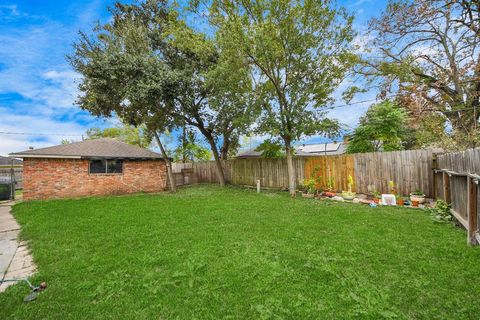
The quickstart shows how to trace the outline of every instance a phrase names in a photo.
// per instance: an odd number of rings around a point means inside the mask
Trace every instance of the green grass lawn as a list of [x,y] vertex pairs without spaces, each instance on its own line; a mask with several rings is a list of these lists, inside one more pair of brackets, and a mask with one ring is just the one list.
[[22,238],[29,241],[39,271],[33,278],[34,282],[46,281],[49,287],[34,302],[26,304],[21,301],[28,291],[24,284],[13,286],[0,296],[0,319],[9,319],[259,319],[478,319],[480,315],[480,249],[467,247],[465,232],[451,225],[434,223],[424,211],[399,208],[370,208],[363,205],[343,204],[307,199],[290,199],[286,193],[262,193],[231,187],[200,186],[180,190],[177,194],[140,195],[21,203],[14,207],[15,216],[22,225]]

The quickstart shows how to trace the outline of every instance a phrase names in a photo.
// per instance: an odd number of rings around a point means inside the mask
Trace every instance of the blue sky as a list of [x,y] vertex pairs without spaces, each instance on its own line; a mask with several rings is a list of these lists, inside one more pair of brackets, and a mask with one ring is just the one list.
[[[79,76],[73,72],[64,57],[72,51],[72,44],[77,38],[78,30],[90,31],[97,21],[107,21],[109,17],[107,9],[115,1],[107,0],[28,0],[18,1],[0,0],[0,132],[25,133],[21,135],[0,133],[0,155],[27,149],[31,146],[36,148],[58,144],[62,139],[81,140],[81,137],[89,127],[105,127],[115,125],[115,119],[98,119],[79,109],[75,104]],[[348,9],[356,14],[356,27],[359,34],[358,41],[362,43],[366,22],[371,16],[378,15],[387,3],[383,0],[355,0],[342,2]],[[331,112],[331,116],[339,119],[351,127],[355,126],[359,117],[367,108],[368,104],[358,104],[344,108],[340,108]],[[367,93],[354,100],[362,100],[374,97],[374,93]],[[314,137],[305,142],[316,142],[322,139],[318,137]]]

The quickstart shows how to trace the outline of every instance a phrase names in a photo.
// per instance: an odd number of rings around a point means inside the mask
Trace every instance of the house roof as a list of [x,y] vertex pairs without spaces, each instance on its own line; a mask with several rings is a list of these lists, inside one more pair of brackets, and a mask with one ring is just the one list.
[[346,153],[346,144],[343,142],[331,142],[333,143],[305,144],[297,147],[296,150],[302,151],[311,155],[340,155]]
[[70,158],[74,159],[91,158],[100,158],[109,159],[114,158],[137,159],[163,159],[162,155],[151,151],[147,149],[132,145],[110,138],[98,138],[100,139],[95,139],[43,148],[28,150],[16,153],[11,153],[10,156],[24,158]]
[[[256,151],[255,148],[253,148],[240,153],[236,155],[236,158],[258,158],[262,156],[262,151]],[[295,150],[295,156],[308,156],[311,155],[302,151],[296,150]]]
[[12,159],[14,158],[0,156],[0,166],[4,166],[8,165],[8,166],[12,165],[12,160],[14,166],[22,165],[23,163],[23,161],[19,159]]
[[[345,143],[339,141],[339,143],[315,144],[306,144],[299,146],[295,147],[295,156],[300,157],[310,156],[333,155],[340,155],[346,153],[346,147]],[[254,148],[238,154],[237,154],[236,158],[256,158],[261,157],[262,151],[256,151]]]

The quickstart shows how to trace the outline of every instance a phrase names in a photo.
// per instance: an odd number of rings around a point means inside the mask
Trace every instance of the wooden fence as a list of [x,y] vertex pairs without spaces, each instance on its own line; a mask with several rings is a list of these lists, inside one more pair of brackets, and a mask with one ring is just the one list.
[[[237,185],[248,185],[252,186],[257,184],[257,180],[260,180],[260,184],[262,187],[275,188],[280,188],[284,189],[288,188],[288,178],[287,163],[286,159],[237,159],[228,162],[230,183]],[[296,158],[293,163],[295,168],[297,184],[304,179],[303,175],[304,167],[304,159]]]
[[[356,175],[354,165],[354,159],[352,155],[344,155],[340,156],[324,156],[303,158],[304,164],[303,179],[313,177],[320,181],[318,187],[325,189],[327,188],[330,182],[333,186],[334,189],[338,191],[347,190],[347,181],[349,174],[355,181]],[[354,185],[353,190],[358,189],[358,186]]]
[[[193,164],[193,169],[197,177],[197,181],[200,183],[219,183],[218,177],[216,171],[216,166],[214,161],[208,161],[206,162],[198,162]],[[224,169],[225,179],[230,183],[230,165],[228,161],[223,163]]]
[[440,150],[409,150],[407,151],[402,151],[371,153],[357,154],[353,155],[354,168],[356,185],[357,185],[356,191],[360,193],[368,193],[377,190],[382,193],[390,192],[388,182],[393,181],[395,185],[395,190],[397,194],[406,195],[416,190],[420,190],[429,197],[434,197],[432,164],[434,156]]
[[[194,173],[193,168],[193,164],[191,163],[172,163],[172,167],[173,177],[174,177],[176,186],[180,186],[194,184],[198,183],[197,179],[197,175]],[[168,175],[167,177],[167,189],[170,185],[170,180],[168,180]]]
[[479,224],[480,218],[480,214],[478,210],[480,207],[480,192],[478,186],[480,179],[480,149],[473,149],[462,152],[439,155],[436,159],[434,172],[435,176],[433,183],[436,197],[444,200],[451,205],[451,211],[459,223],[467,229],[468,241],[471,245],[480,243]]
[[[407,195],[411,192],[419,189],[430,197],[434,195],[432,166],[434,155],[439,150],[411,150],[407,151],[385,152],[333,156],[298,157],[293,160],[296,171],[296,178],[297,184],[306,178],[319,177],[321,188],[327,188],[328,180],[333,181],[334,189],[338,191],[347,190],[347,176],[351,175],[355,181],[354,190],[359,193],[369,193],[376,191],[383,193],[390,192],[388,182],[393,180],[397,194]],[[288,182],[286,159],[273,159],[251,158],[249,159],[238,159],[226,161],[224,164],[227,181],[233,184],[254,186],[259,179],[262,187],[281,188],[288,188]],[[199,182],[209,182],[214,183],[218,182],[214,162],[202,162],[193,164],[193,169],[197,176]]]

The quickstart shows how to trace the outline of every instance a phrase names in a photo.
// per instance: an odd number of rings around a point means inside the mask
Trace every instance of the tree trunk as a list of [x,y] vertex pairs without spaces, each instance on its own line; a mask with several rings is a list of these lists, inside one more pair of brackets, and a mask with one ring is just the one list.
[[296,177],[295,169],[293,163],[293,150],[291,146],[291,142],[289,141],[285,141],[286,152],[287,164],[288,177],[289,185],[289,192],[292,197],[296,196],[295,176]]
[[217,177],[218,177],[220,186],[225,186],[225,179],[223,167],[222,162],[219,155],[217,147],[214,141],[212,135],[207,138],[211,148],[215,161],[216,165]]
[[229,145],[230,145],[229,137],[224,135],[223,143],[221,148],[220,151],[221,155],[221,159],[224,161],[226,161],[228,158]]
[[170,188],[172,192],[176,192],[176,185],[172,170],[171,162],[165,150],[157,132],[155,130],[154,135],[154,136],[159,147],[161,151],[161,153],[164,158],[166,164],[168,180],[170,181]]
[[182,129],[181,142],[182,140],[182,162],[185,163],[187,162],[186,147],[187,149],[187,136],[186,127],[185,125]]

